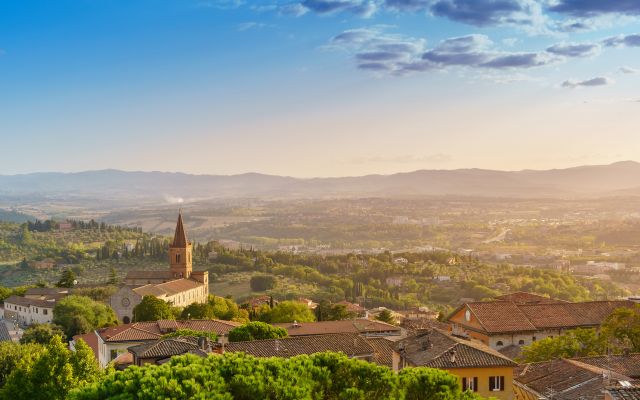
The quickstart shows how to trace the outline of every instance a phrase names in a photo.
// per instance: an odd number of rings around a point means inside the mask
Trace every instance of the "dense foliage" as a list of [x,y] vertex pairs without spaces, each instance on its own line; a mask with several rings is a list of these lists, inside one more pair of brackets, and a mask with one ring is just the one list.
[[74,335],[87,333],[98,328],[116,325],[118,321],[113,310],[108,306],[103,303],[98,302],[88,297],[75,295],[70,295],[58,301],[55,306],[53,312],[53,323],[60,326],[69,340]]
[[469,393],[462,393],[457,378],[444,371],[419,368],[406,370],[398,374],[385,367],[333,353],[322,353],[288,358],[257,358],[238,353],[228,353],[222,356],[211,356],[207,358],[199,358],[191,355],[176,357],[163,366],[130,367],[123,371],[109,374],[105,379],[74,391],[70,396],[71,400],[95,400],[109,398],[157,399],[161,398],[190,399],[250,400],[261,399],[296,400],[336,400],[340,399],[351,400],[415,400],[422,399],[445,400],[471,400],[480,398]]
[[209,295],[207,303],[202,304],[198,303],[194,303],[187,306],[183,309],[180,315],[181,319],[218,319],[232,321],[245,322],[249,320],[249,315],[247,311],[239,308],[237,304],[233,300],[213,295]]
[[526,362],[544,361],[559,358],[566,358],[607,354],[609,352],[617,353],[628,352],[640,352],[640,303],[631,308],[620,308],[616,310],[607,318],[599,331],[592,329],[577,329],[569,331],[560,336],[540,340],[524,347],[520,358]]
[[49,343],[54,336],[59,336],[64,337],[65,335],[61,327],[56,326],[51,324],[34,324],[26,328],[20,340],[21,344],[33,343],[45,345]]
[[297,321],[298,322],[310,322],[315,321],[315,316],[311,309],[306,304],[295,301],[283,301],[267,312],[260,315],[260,319],[266,322],[273,323],[284,323]]
[[254,321],[233,329],[229,333],[229,341],[234,342],[269,339],[276,339],[289,336],[287,330],[262,322]]
[[140,303],[133,308],[133,319],[135,322],[152,321],[171,319],[175,319],[174,314],[169,303],[154,296],[144,296]]
[[269,290],[274,288],[276,284],[276,280],[274,276],[269,275],[265,275],[259,274],[261,275],[254,275],[250,280],[250,285],[252,290],[256,292],[264,291]]
[[[89,346],[82,341],[78,341],[75,351],[70,351],[62,341],[60,336],[54,336],[47,346],[21,348],[18,352],[23,352],[22,358],[17,362],[0,390],[0,400],[61,400],[66,398],[69,391],[73,389],[97,381],[102,375],[93,352]],[[32,351],[27,353],[26,349]]]

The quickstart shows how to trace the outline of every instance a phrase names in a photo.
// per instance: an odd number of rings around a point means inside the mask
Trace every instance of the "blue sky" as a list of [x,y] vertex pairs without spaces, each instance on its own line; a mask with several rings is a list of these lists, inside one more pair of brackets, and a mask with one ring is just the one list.
[[109,168],[227,174],[252,171],[295,176],[335,176],[387,173],[420,169],[473,167],[503,169],[548,168],[639,159],[640,87],[640,2],[632,0],[322,0],[285,1],[195,0],[94,0],[56,1],[2,0],[0,10],[0,175],[38,171],[74,171]]

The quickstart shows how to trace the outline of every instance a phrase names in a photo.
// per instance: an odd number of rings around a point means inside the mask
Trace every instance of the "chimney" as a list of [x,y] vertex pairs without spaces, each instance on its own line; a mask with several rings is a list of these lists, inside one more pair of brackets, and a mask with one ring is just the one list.
[[208,340],[206,337],[202,336],[201,336],[199,337],[198,338],[198,346],[200,350],[207,352],[208,344]]
[[452,350],[450,353],[450,359],[451,363],[456,363],[456,350]]

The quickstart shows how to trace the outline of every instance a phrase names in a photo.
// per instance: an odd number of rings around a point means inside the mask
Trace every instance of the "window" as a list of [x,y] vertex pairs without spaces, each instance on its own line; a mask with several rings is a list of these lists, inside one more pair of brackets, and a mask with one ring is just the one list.
[[492,391],[504,391],[504,376],[493,376],[489,377],[489,390]]
[[518,344],[520,345],[524,345],[525,343],[525,341],[521,339],[522,340],[519,340]]
[[536,341],[536,337],[534,335],[532,338],[532,341],[536,342],[534,341]]
[[180,254],[176,254],[176,263],[179,263],[180,261]]
[[503,346],[503,342],[501,341],[497,341],[496,344],[496,346]]
[[478,378],[476,377],[468,378],[464,377],[463,379],[462,377],[462,386],[463,390],[467,390],[475,392],[479,391],[478,390]]
[[111,350],[110,353],[110,360],[114,360],[118,355],[117,351],[115,350]]

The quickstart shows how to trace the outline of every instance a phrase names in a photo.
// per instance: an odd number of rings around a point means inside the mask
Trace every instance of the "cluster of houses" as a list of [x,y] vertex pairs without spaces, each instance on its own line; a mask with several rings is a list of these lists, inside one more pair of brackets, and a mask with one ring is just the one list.
[[[636,304],[628,300],[573,303],[522,292],[500,296],[491,301],[476,302],[468,301],[457,308],[445,322],[437,322],[437,313],[424,308],[391,313],[401,326],[376,320],[375,316],[386,309],[380,308],[368,310],[356,304],[341,302],[355,317],[346,320],[273,324],[286,330],[289,336],[283,338],[242,342],[228,342],[229,331],[241,325],[234,321],[211,320],[164,320],[149,322],[133,322],[133,309],[145,295],[151,295],[181,306],[205,302],[209,294],[207,272],[192,271],[192,247],[186,236],[180,215],[169,253],[170,270],[156,272],[129,272],[123,286],[109,300],[122,324],[75,336],[69,344],[72,350],[81,339],[91,347],[100,366],[114,365],[118,368],[126,368],[131,365],[164,364],[174,356],[188,354],[204,357],[214,354],[241,352],[258,357],[285,357],[329,351],[343,353],[350,357],[386,366],[394,371],[416,366],[443,369],[458,377],[461,386],[482,396],[506,400],[640,400],[640,354],[630,354],[554,360],[540,363],[520,364],[516,362],[522,348],[544,338],[559,336],[574,328],[598,328],[614,310]],[[21,297],[12,296],[5,300],[5,319],[26,325],[51,322],[56,301],[69,294],[66,288],[32,288]],[[168,335],[182,330],[203,332],[201,337]],[[250,300],[251,307],[274,301],[269,296]],[[309,299],[301,299],[310,309],[318,305]],[[218,340],[212,341],[209,334],[215,334]],[[0,341],[4,334],[0,328]]]

